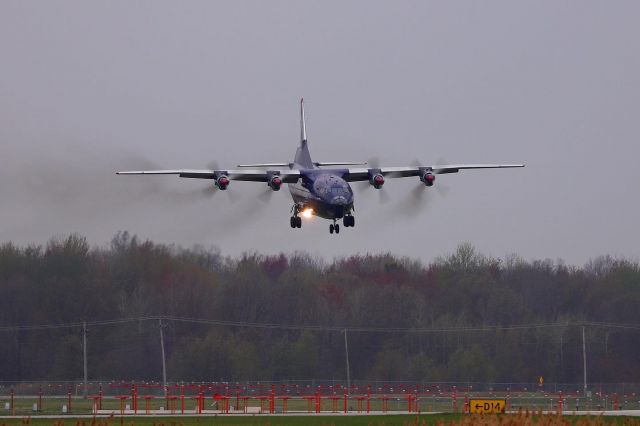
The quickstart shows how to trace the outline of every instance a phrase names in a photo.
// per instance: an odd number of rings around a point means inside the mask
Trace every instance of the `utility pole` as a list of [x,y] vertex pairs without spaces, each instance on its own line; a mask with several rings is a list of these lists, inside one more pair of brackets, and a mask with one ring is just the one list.
[[86,321],[83,321],[83,368],[84,378],[83,395],[84,399],[87,399],[87,395],[88,391],[87,389],[88,383],[88,379],[87,356],[87,328]]
[[560,335],[560,360],[561,374],[563,375],[564,373],[563,368],[564,370],[563,353],[563,337],[564,331],[562,331]]
[[343,329],[345,346],[346,369],[347,379],[347,393],[349,393],[350,389],[350,373],[349,360],[348,347],[347,332],[347,328]]
[[161,346],[162,366],[162,378],[164,387],[166,392],[167,387],[166,364],[165,350],[164,341],[163,324],[162,319],[159,319],[160,342]]
[[585,326],[582,326],[582,341],[583,363],[583,387],[584,395],[586,398],[587,394],[587,368],[586,351],[585,330]]

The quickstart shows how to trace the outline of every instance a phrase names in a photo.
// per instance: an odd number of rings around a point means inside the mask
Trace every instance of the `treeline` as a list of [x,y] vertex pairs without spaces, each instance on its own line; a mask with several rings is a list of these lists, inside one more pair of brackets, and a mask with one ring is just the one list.
[[[526,261],[516,256],[500,259],[483,256],[468,244],[426,265],[411,259],[386,255],[356,255],[327,262],[303,253],[269,256],[251,253],[235,258],[224,257],[218,250],[200,248],[184,249],[141,240],[125,232],[117,234],[107,248],[91,248],[85,239],[76,235],[50,241],[46,246],[20,247],[8,242],[0,246],[0,381],[76,379],[82,377],[82,327],[22,329],[18,325],[69,323],[155,316],[211,319],[243,323],[306,325],[333,327],[309,330],[228,326],[167,321],[164,330],[169,380],[217,381],[222,380],[345,379],[344,335],[334,327],[365,328],[347,333],[352,379],[370,380],[530,382],[543,375],[547,382],[575,383],[582,381],[582,326],[585,321],[590,382],[640,382],[640,267],[637,262],[601,256],[582,267],[569,267],[556,260]],[[132,323],[91,325],[88,330],[88,361],[90,378],[160,380],[162,372],[158,323],[152,320]]]

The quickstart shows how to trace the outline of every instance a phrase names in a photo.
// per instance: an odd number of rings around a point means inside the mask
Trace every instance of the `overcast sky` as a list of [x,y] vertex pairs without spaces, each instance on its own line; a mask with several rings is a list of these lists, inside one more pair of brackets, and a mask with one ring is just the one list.
[[[514,252],[528,258],[561,258],[578,265],[601,253],[638,258],[640,82],[640,1],[429,2],[425,1],[172,1],[2,1],[0,10],[0,241],[45,243],[51,236],[77,232],[104,246],[119,229],[164,243],[215,245],[231,256],[251,249],[269,253],[302,249],[328,258],[354,253],[387,251],[428,261],[468,241],[486,254],[501,257]],[[373,189],[356,190],[356,228],[344,228],[338,236],[328,234],[328,221],[315,219],[295,231],[289,227],[290,196],[285,189],[263,202],[264,184],[232,182],[229,191],[211,196],[202,191],[207,182],[174,177],[116,176],[115,170],[154,168],[203,168],[214,162],[227,169],[241,162],[279,162],[292,160],[299,138],[298,99],[304,95],[307,109],[307,130],[313,161],[366,160],[375,157],[390,166],[447,162],[525,162],[526,169],[472,171],[437,177],[446,192],[430,189],[419,212],[407,202],[419,179],[388,180],[385,186],[392,200],[383,205]]]

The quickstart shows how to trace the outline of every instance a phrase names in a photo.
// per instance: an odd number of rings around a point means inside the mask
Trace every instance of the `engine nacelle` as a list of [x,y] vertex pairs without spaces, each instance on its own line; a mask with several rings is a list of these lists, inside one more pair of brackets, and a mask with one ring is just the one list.
[[420,177],[421,181],[427,186],[433,186],[435,181],[435,176],[432,171],[427,171],[420,175]]
[[282,179],[277,175],[273,175],[268,181],[268,186],[274,191],[279,191],[281,187],[282,183]]
[[220,190],[226,190],[230,182],[230,181],[227,175],[219,175],[215,180],[215,186]]
[[374,188],[379,189],[384,185],[385,181],[385,180],[382,174],[378,173],[379,174],[375,174],[370,177],[369,182]]

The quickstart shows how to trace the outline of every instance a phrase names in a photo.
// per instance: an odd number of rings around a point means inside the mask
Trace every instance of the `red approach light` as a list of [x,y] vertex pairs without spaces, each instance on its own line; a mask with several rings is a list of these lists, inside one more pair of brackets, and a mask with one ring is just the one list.
[[216,186],[221,190],[226,190],[230,182],[230,181],[227,176],[223,175],[224,176],[220,176],[216,181]]

